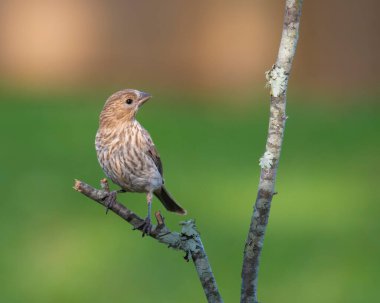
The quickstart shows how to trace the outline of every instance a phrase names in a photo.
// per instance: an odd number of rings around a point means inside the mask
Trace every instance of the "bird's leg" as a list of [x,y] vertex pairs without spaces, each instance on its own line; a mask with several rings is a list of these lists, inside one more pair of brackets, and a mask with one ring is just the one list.
[[127,191],[123,189],[119,189],[121,190],[113,191],[109,192],[107,196],[105,197],[106,207],[106,214],[107,214],[109,210],[116,201],[117,194],[119,193],[123,193],[127,192]]
[[150,222],[151,218],[151,212],[152,200],[153,196],[151,192],[150,191],[147,195],[147,201],[148,209],[148,213],[147,217],[149,220]]
[[150,191],[147,195],[148,214],[147,216],[141,225],[136,228],[142,230],[142,234],[143,238],[146,234],[148,235],[150,234],[152,229],[151,218],[151,207],[153,195]]
[[118,191],[113,191],[109,192],[105,199],[106,205],[106,214],[107,214],[109,210],[116,201],[116,199]]

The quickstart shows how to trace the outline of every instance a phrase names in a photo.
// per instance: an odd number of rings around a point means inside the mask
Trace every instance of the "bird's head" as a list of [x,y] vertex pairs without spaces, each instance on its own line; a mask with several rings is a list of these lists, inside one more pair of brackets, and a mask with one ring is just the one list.
[[134,120],[139,108],[148,100],[151,98],[151,95],[134,89],[124,89],[113,94],[108,98],[106,102],[100,115],[100,123],[106,125],[110,125],[119,124],[125,122],[129,122]]

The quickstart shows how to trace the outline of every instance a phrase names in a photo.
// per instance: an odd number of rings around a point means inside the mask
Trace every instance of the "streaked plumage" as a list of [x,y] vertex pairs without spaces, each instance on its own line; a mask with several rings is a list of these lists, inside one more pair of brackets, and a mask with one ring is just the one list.
[[[99,162],[105,173],[113,182],[121,187],[125,191],[147,193],[148,211],[148,216],[144,228],[144,232],[150,232],[150,206],[153,193],[156,195],[168,210],[182,214],[187,213],[170,196],[163,185],[164,182],[162,164],[159,155],[149,134],[140,124],[135,118],[137,112],[140,106],[150,98],[150,95],[133,89],[127,89],[115,93],[107,100],[101,113],[99,126],[95,142],[97,155]],[[112,203],[111,199],[108,203]]]

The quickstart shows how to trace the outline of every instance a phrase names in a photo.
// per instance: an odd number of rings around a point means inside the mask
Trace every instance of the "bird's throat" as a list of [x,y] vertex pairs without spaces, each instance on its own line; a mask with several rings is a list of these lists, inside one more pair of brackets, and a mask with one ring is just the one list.
[[110,115],[105,114],[107,113],[102,114],[100,116],[99,124],[100,128],[108,128],[123,127],[127,127],[135,123],[135,114],[133,113],[122,113]]

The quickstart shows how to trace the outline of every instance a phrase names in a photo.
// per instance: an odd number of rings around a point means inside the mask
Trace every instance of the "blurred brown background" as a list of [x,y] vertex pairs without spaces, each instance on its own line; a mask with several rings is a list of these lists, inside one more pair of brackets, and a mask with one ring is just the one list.
[[[107,97],[117,89],[131,87],[152,93],[155,97],[141,109],[138,119],[151,134],[163,160],[166,183],[172,194],[190,212],[186,219],[195,218],[225,302],[239,302],[241,259],[260,173],[258,162],[264,151],[268,122],[269,93],[265,86],[264,72],[275,62],[282,28],[284,0],[272,1],[206,1],[156,0],[100,1],[0,0],[0,190],[2,194],[0,218],[0,303],[62,303],[147,302],[184,303],[204,302],[204,294],[192,265],[183,261],[183,256],[132,231],[128,225],[73,190],[73,179],[77,178],[96,186],[104,174],[97,162],[94,143],[99,113]],[[380,188],[378,184],[380,167],[379,38],[379,20],[380,2],[372,0],[304,0],[298,48],[289,85],[288,119],[274,198],[260,266],[259,302],[306,303],[350,303],[379,301],[380,269]],[[117,198],[142,217],[147,213],[144,195],[125,194]],[[166,212],[155,200],[152,211],[162,210],[169,228],[178,231],[178,221],[183,219]]]
[[[237,89],[264,84],[263,74],[275,60],[282,26],[283,1],[176,1],[172,0],[154,1],[104,1],[2,0],[0,6],[0,73],[3,81],[40,86],[69,86],[103,84],[130,86],[152,85],[166,88]],[[302,20],[301,37],[294,69],[293,81],[306,89],[329,90],[374,89],[378,86],[380,64],[378,58],[380,42],[379,36],[380,22],[377,15],[380,9],[380,2],[373,0],[353,1],[341,0],[305,1]]]

